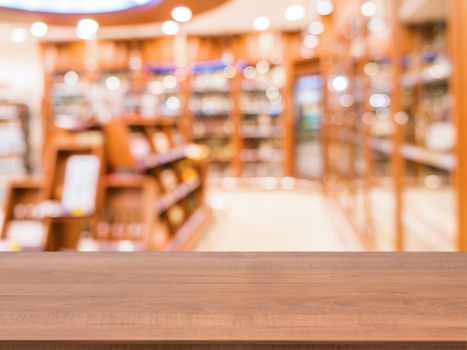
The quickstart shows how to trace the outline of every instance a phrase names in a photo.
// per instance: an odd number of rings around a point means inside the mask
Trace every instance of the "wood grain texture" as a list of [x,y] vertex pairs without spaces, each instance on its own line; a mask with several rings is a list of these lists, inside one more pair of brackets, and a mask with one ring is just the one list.
[[[40,342],[60,343],[67,342],[66,349],[89,349],[86,344],[99,343],[104,350],[105,343],[139,344],[190,343],[212,343],[225,344],[268,343],[332,344],[327,349],[341,349],[334,344],[350,343],[432,343],[443,343],[453,349],[461,343],[467,343],[467,254],[348,254],[186,253],[82,254],[44,253],[40,254],[0,254],[0,344],[6,349],[19,349],[31,342],[41,349]],[[160,348],[140,346],[141,350]],[[128,349],[123,346],[106,349]],[[413,349],[401,346],[396,349]]]
[[158,345],[136,344],[109,344],[97,343],[85,344],[63,343],[34,343],[14,343],[4,344],[0,343],[0,350],[466,350],[466,343],[393,343],[389,344],[381,343],[375,343],[367,344],[363,343],[345,344],[308,344],[304,345],[296,344],[166,344]]

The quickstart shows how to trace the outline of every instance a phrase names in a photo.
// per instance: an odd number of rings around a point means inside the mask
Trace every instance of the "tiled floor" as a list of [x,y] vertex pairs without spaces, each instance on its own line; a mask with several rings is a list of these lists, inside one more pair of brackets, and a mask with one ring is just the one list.
[[204,238],[197,247],[197,251],[357,251],[362,249],[343,220],[329,201],[318,191],[313,193],[296,191],[234,191],[212,190],[209,196],[209,202],[215,208],[214,219],[212,224]]

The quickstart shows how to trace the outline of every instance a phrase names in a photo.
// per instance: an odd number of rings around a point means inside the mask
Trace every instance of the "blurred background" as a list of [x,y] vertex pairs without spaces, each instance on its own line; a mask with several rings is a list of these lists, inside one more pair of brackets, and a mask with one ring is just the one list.
[[467,12],[462,0],[207,0],[201,1],[179,0],[0,0],[0,206],[0,251],[186,251],[446,251],[467,250],[467,213],[463,215],[467,177],[462,174],[467,160],[462,144],[467,132],[461,108],[463,85],[467,83],[459,63],[464,60],[462,19]]

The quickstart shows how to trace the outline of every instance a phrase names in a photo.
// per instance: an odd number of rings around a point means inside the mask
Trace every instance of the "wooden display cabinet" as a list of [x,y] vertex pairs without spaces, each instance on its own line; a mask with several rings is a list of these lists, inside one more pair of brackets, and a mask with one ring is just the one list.
[[[36,180],[26,180],[22,182],[12,183],[6,204],[6,213],[2,235],[4,239],[15,239],[7,236],[8,227],[17,220],[33,221],[43,226],[44,236],[41,244],[33,247],[25,246],[25,250],[47,250],[51,251],[64,250],[75,250],[82,234],[95,232],[96,214],[101,204],[100,183],[103,172],[103,149],[73,144],[57,146],[53,153],[45,179],[40,181]],[[94,186],[95,193],[91,193],[89,197],[91,201],[92,210],[83,210],[79,205],[74,209],[69,206],[74,199],[85,198],[85,192],[77,188],[71,190],[79,191],[79,195],[70,192],[70,185],[76,186],[70,178],[70,174],[67,172],[68,162],[71,157],[90,155],[98,157],[98,169],[94,178],[96,182]],[[25,215],[18,214],[20,206],[26,211]],[[86,182],[86,186],[93,188],[92,184]]]
[[[207,173],[207,152],[198,146],[186,145],[175,121],[167,119],[147,120],[132,117],[116,119],[104,126],[104,145],[80,143],[79,132],[51,143],[55,148],[47,162],[46,178],[39,184],[26,182],[13,186],[6,208],[6,226],[14,219],[13,212],[18,203],[26,205],[36,201],[42,208],[41,215],[36,218],[47,226],[47,234],[42,246],[37,248],[51,251],[79,249],[101,251],[167,250],[190,249],[204,231],[211,214],[205,203],[205,185]],[[148,152],[144,157],[136,158],[134,150],[135,144],[131,139],[134,132],[141,136]],[[5,227],[1,235],[5,238]]]
[[[45,183],[45,195],[44,199],[58,205],[56,213],[49,214],[51,228],[49,235],[47,249],[53,251],[65,249],[66,250],[75,250],[82,235],[90,235],[96,231],[97,217],[99,209],[102,205],[102,179],[105,165],[103,151],[101,147],[73,144],[56,146]],[[89,183],[76,183],[76,181],[83,181],[83,179],[69,180],[71,184],[75,188],[67,188],[66,180],[77,175],[69,173],[77,171],[78,165],[70,170],[70,159],[78,156],[90,156],[96,158],[87,158],[96,162],[92,164],[96,166],[95,173],[88,177]],[[79,190],[80,196],[84,196],[86,190],[92,191],[86,198],[93,203],[84,203],[87,208],[80,208],[81,203],[73,204],[74,199],[69,197],[78,197],[77,192]],[[64,191],[73,191],[77,193],[68,194]],[[81,167],[87,167],[87,164],[82,164]],[[72,208],[71,205],[76,205],[76,208]],[[59,212],[58,207],[61,207]]]
[[191,99],[190,97],[191,112],[193,119],[193,134],[195,142],[209,148],[211,152],[211,163],[210,172],[214,177],[230,176],[234,175],[233,165],[235,152],[234,147],[235,141],[233,107],[234,92],[233,81],[235,70],[234,66],[222,60],[212,60],[214,61],[196,62],[191,69]]
[[24,104],[9,100],[0,100],[0,174],[8,176],[16,176],[28,174],[32,172],[31,156],[30,133],[30,115],[28,106]]
[[[106,178],[105,201],[103,214],[104,225],[100,225],[98,236],[102,236],[102,229],[109,231],[112,224],[105,223],[115,217],[110,211],[133,212],[135,217],[131,221],[127,214],[120,215],[116,222],[117,233],[110,231],[110,240],[124,239],[134,243],[135,250],[142,246],[148,250],[185,249],[192,247],[188,244],[198,239],[210,217],[210,211],[206,209],[204,201],[207,163],[203,156],[199,159],[193,159],[189,146],[187,146],[175,120],[166,118],[160,118],[152,120],[132,117],[125,119],[115,120],[105,125],[104,130],[106,137],[106,151],[109,167],[114,172]],[[130,228],[137,233],[126,233]]]
[[136,247],[141,247],[140,250],[144,247],[148,247],[152,250],[159,250],[163,247],[152,237],[156,218],[153,210],[156,199],[156,191],[154,182],[148,177],[141,175],[123,175],[115,174],[106,176],[104,180],[104,204],[100,214],[99,223],[97,227],[96,236],[97,240],[104,246],[109,246],[113,243],[124,240],[133,242]]
[[162,119],[148,120],[137,118],[131,118],[127,120],[122,120],[116,119],[104,125],[104,130],[106,142],[105,149],[109,167],[113,170],[125,170],[142,171],[181,159],[185,156],[185,140],[182,134],[178,131],[176,122],[169,119]]
[[[361,13],[362,1],[337,1],[335,13],[329,19],[336,25],[327,29],[328,41],[334,44],[322,53],[329,67],[324,73],[329,83],[338,75],[348,78],[348,86],[335,103],[328,98],[325,102],[325,129],[332,142],[326,146],[325,161],[326,177],[332,177],[332,192],[349,220],[369,249],[422,250],[430,249],[451,250],[462,247],[456,240],[462,242],[463,231],[455,226],[463,222],[455,203],[462,203],[462,181],[458,179],[455,187],[456,173],[463,160],[461,152],[455,152],[456,147],[453,143],[457,129],[457,142],[461,142],[460,118],[452,108],[458,106],[462,98],[458,89],[451,95],[452,81],[460,70],[459,63],[452,66],[450,56],[461,53],[450,47],[460,35],[453,30],[453,8],[460,5],[454,0],[450,9],[448,2],[424,0],[415,4],[409,1],[377,3],[377,13],[371,18],[364,18]],[[381,19],[387,24],[379,29],[371,26]],[[342,98],[348,93],[354,98],[350,106]],[[330,86],[325,88],[326,93],[337,94]],[[348,51],[352,59],[343,59]],[[345,32],[353,32],[352,36],[341,35]]]
[[403,242],[405,249],[412,250],[419,245],[423,248],[435,243],[439,250],[452,250],[456,245],[456,208],[454,174],[458,163],[454,154],[456,138],[451,79],[452,75],[452,60],[449,48],[449,34],[450,30],[448,13],[449,7],[447,3],[427,1],[427,5],[437,6],[438,15],[428,18],[409,18],[401,23],[406,44],[401,53],[404,59],[401,69],[401,109],[405,114],[401,124],[402,138],[401,154],[404,159],[402,185],[403,226],[404,236]]
[[[138,98],[147,102],[125,111],[142,115],[146,118],[158,118],[168,114],[176,120],[187,141],[193,141],[193,136],[197,136],[197,141],[207,144],[214,139],[215,143],[210,145],[214,152],[213,166],[218,164],[222,174],[230,176],[246,176],[243,170],[245,164],[251,165],[253,175],[259,175],[256,165],[260,163],[267,167],[264,155],[270,152],[257,152],[261,145],[267,143],[273,144],[273,156],[280,159],[278,166],[272,165],[270,169],[285,168],[282,163],[291,163],[287,158],[291,152],[282,150],[283,143],[281,139],[289,134],[285,125],[279,125],[275,131],[257,134],[252,121],[248,122],[243,117],[240,100],[243,94],[241,69],[235,65],[241,58],[254,65],[259,62],[268,61],[271,66],[284,67],[300,54],[300,32],[268,33],[216,36],[194,36],[171,38],[166,37],[128,41],[122,40],[88,42],[84,44],[76,43],[46,43],[42,45],[46,63],[46,85],[44,103],[44,120],[45,140],[49,140],[51,127],[53,120],[49,101],[55,84],[51,77],[55,74],[63,81],[63,74],[72,70],[80,73],[80,82],[91,82],[101,75],[106,73],[126,70],[126,75],[142,77],[137,85],[134,79],[130,79],[131,91],[138,85]],[[219,114],[228,114],[214,118],[198,115],[192,109],[193,98],[203,100],[217,94],[223,94],[230,105]],[[203,80],[203,74],[225,76],[228,85],[213,89],[211,82],[205,89],[198,89],[197,79]],[[62,110],[75,108],[74,101],[85,110],[87,105],[78,98],[67,102],[62,100]],[[137,168],[126,153],[124,167],[132,169]],[[182,57],[176,48],[181,43],[186,44],[186,57]],[[207,132],[197,133],[196,125],[206,125]],[[291,98],[291,90],[281,94],[284,102]],[[218,65],[217,70],[206,72],[207,67],[211,67],[213,62]],[[252,146],[246,154],[242,146],[245,142]],[[291,175],[288,170],[274,175]],[[270,175],[274,172],[264,171],[264,175]],[[271,52],[271,42],[275,48]],[[170,105],[174,110],[166,110]],[[67,61],[72,54],[73,60]],[[247,133],[244,129],[254,130]],[[160,101],[151,105],[151,101]]]
[[[0,232],[0,238],[6,240],[15,238],[10,236],[10,225],[17,221],[21,222],[30,221],[42,226],[44,234],[42,239],[36,243],[38,244],[25,247],[28,251],[42,250],[46,249],[48,233],[50,229],[50,222],[42,220],[39,210],[39,206],[44,197],[44,191],[43,182],[37,179],[26,179],[11,182],[8,187],[7,192],[7,196],[5,204],[5,214],[2,228]],[[28,232],[25,234],[31,234],[34,232]]]
[[241,61],[237,64],[241,75],[240,107],[241,121],[240,133],[242,149],[241,148],[242,173],[247,177],[281,177],[283,173],[283,164],[285,160],[285,153],[283,147],[283,138],[285,133],[284,122],[284,89],[286,73],[284,65],[275,64],[267,60],[259,60],[254,62]]
[[[289,75],[288,79],[291,83],[290,89],[293,89],[293,100],[285,102],[290,105],[291,113],[285,113],[284,123],[292,125],[286,128],[290,134],[284,138],[285,148],[289,153],[286,158],[289,159],[290,172],[294,177],[314,180],[318,181],[322,180],[324,170],[324,162],[327,158],[322,155],[327,149],[325,145],[327,141],[323,129],[323,104],[324,94],[322,68],[323,68],[319,59],[312,59],[295,61],[289,68]],[[307,96],[312,96],[314,99],[306,99]],[[313,158],[313,162],[309,161]]]

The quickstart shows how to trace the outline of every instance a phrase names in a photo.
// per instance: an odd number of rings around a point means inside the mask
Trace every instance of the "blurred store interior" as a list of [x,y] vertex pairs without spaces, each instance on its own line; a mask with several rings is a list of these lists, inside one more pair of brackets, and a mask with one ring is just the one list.
[[0,0],[0,251],[467,251],[467,144],[467,109],[462,105],[467,89],[467,76],[461,63],[467,60],[466,34],[467,4],[462,0],[132,0]]

